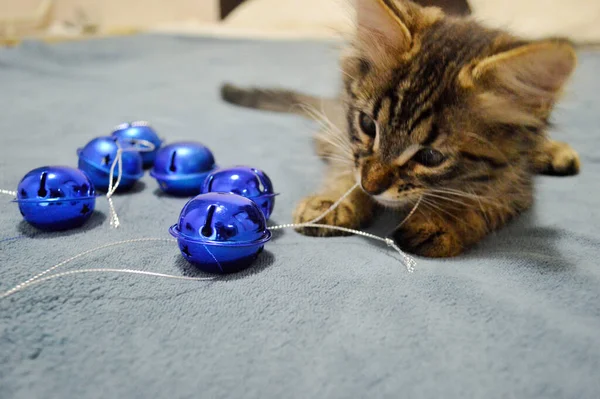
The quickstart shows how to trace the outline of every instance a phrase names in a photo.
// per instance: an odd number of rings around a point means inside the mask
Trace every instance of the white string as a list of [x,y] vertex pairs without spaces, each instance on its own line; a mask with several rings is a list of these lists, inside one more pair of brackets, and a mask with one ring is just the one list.
[[130,123],[131,128],[132,127],[148,127],[150,126],[149,122],[145,121],[134,121]]
[[[171,275],[140,270],[126,269],[102,268],[76,270],[58,273],[43,277],[60,267],[80,258],[98,251],[116,246],[134,243],[145,242],[176,242],[176,239],[154,238],[140,238],[115,242],[107,244],[85,251],[59,263],[35,275],[5,292],[0,294],[0,299],[8,297],[24,289],[37,284],[54,279],[67,276],[84,273],[106,272],[136,274],[182,280],[195,281],[207,281],[215,279],[213,278],[199,278]],[[416,261],[400,249],[391,238],[380,237],[366,232],[343,227],[316,223],[339,206],[358,186],[358,183],[351,188],[329,208],[322,214],[318,217],[306,223],[290,224],[286,224],[270,227],[269,230],[276,230],[290,228],[309,227],[330,229],[358,235],[380,241],[392,248],[402,256],[404,264],[408,272],[412,273],[415,269]],[[111,181],[109,185],[109,193],[112,195],[118,186],[121,174],[119,169],[119,174],[115,185],[112,184],[112,178],[115,165],[114,161],[111,170]],[[415,212],[422,199],[419,199],[407,217],[400,223],[400,227]],[[118,218],[115,211],[114,216],[118,227]],[[119,145],[118,155],[122,150]]]
[[149,127],[150,123],[146,121],[134,121],[132,122],[127,122],[116,125],[113,129],[113,133],[120,130],[126,129],[132,127]]
[[306,223],[312,224],[316,223],[321,220],[331,212],[337,208],[352,192],[358,188],[360,184],[358,183],[357,183],[353,186],[341,197],[327,210],[324,213],[318,217]]
[[[154,151],[156,147],[152,142],[140,139],[130,139],[132,146],[124,149],[120,145],[119,140],[115,140],[117,151],[114,159],[111,165],[109,175],[109,183],[106,196],[109,206],[109,214],[110,224],[113,228],[117,228],[120,226],[120,222],[112,197],[118,188],[121,181],[123,171],[122,168],[122,153],[127,151],[146,152]],[[16,191],[0,189],[0,194],[9,195],[16,197],[17,195]],[[117,178],[114,182],[114,174],[115,166],[117,169]],[[145,122],[140,122],[139,126],[146,126]]]
[[[352,187],[339,199],[329,208],[322,214],[309,222],[286,224],[269,227],[270,230],[277,230],[289,228],[301,228],[306,227],[321,228],[340,231],[365,237],[380,241],[385,243],[392,248],[402,256],[404,264],[408,272],[413,273],[417,262],[411,257],[400,249],[391,238],[382,237],[358,230],[343,227],[324,224],[318,224],[317,222],[321,220],[327,215],[338,207],[355,189],[359,187],[359,182]],[[400,223],[399,227],[409,218],[413,215],[421,201],[421,196],[406,218]]]
[[15,191],[0,189],[0,194],[9,195],[15,197],[17,196],[17,192]]
[[[146,152],[150,152],[155,149],[155,145],[147,140],[135,139],[131,140],[132,147],[123,149],[118,140],[114,141],[117,146],[117,152],[110,169],[108,190],[106,196],[109,206],[109,218],[111,227],[116,228],[120,227],[120,221],[114,205],[112,197],[118,188],[121,181],[122,173],[122,153],[127,151]],[[114,183],[114,171],[115,167],[118,167],[117,174],[117,179]],[[139,144],[143,146],[138,146]]]
[[[308,227],[306,226],[315,227],[319,227],[315,224],[321,220],[339,206],[355,189],[359,187],[359,183],[357,183],[353,186],[334,203],[322,214],[314,219],[307,222],[296,224],[286,224],[274,226],[269,227],[270,230],[276,230],[288,228]],[[329,226],[327,225],[319,225],[322,226]],[[336,227],[335,225],[330,227]]]
[[[122,148],[117,140],[115,143],[117,146],[117,152],[110,169],[109,178],[109,183],[108,190],[106,196],[109,206],[109,213],[110,225],[114,228],[118,228],[120,224],[119,218],[113,203],[112,196],[117,189],[120,183],[122,175]],[[117,181],[113,184],[114,174],[115,165],[118,165],[118,172]]]
[[421,195],[409,213],[401,222],[398,226],[396,226],[395,230],[399,229],[416,211],[421,202],[423,198]]
[[299,224],[287,224],[270,227],[271,230],[276,229],[307,227],[322,228],[341,231],[380,241],[385,243],[399,253],[403,258],[403,262],[408,272],[415,272],[416,261],[411,257],[400,249],[391,238],[386,238],[365,232],[348,228],[337,226],[323,224],[305,223]]
[[3,299],[15,293],[24,289],[40,283],[58,278],[64,277],[77,274],[90,273],[100,273],[104,272],[143,275],[155,277],[159,277],[178,280],[197,281],[211,281],[215,279],[214,277],[192,277],[172,275],[160,273],[139,270],[129,269],[97,268],[93,269],[89,269],[73,270],[54,274],[45,277],[30,281],[27,283],[23,283],[16,287],[0,295],[0,299]]
[[[0,299],[5,298],[27,287],[45,275],[57,269],[58,268],[82,257],[101,250],[112,247],[126,244],[144,242],[177,242],[173,239],[157,238],[141,238],[139,239],[133,239],[120,241],[107,244],[86,251],[76,255],[61,262],[37,274],[25,281],[8,290],[0,295]],[[152,273],[150,272],[139,271],[139,274]]]

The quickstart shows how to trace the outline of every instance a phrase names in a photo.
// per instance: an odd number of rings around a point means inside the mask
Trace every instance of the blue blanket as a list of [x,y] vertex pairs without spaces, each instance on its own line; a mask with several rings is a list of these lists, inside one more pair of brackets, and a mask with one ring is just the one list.
[[[600,398],[600,155],[599,52],[581,52],[580,64],[566,98],[557,111],[554,137],[570,142],[582,155],[582,174],[572,178],[538,177],[535,208],[458,259],[444,260],[418,259],[417,272],[408,274],[393,251],[361,237],[309,238],[288,230],[277,234],[251,270],[212,282],[189,282],[130,275],[92,274],[70,276],[34,286],[0,301],[0,398],[383,398]],[[325,95],[335,94],[339,87],[338,44],[321,42],[261,42],[145,35],[134,37],[49,45],[32,41],[14,49],[0,49],[0,188],[13,190],[26,171],[47,164],[76,165],[76,150],[95,136],[108,134],[114,125],[129,120],[148,119],[167,141],[199,140],[212,149],[219,165],[250,164],[267,171],[279,193],[273,223],[289,223],[295,202],[318,187],[323,166],[313,153],[310,135],[316,126],[298,117],[258,112],[233,107],[219,101],[218,88],[223,80],[255,85],[280,85]],[[122,225],[117,231],[109,228],[107,200],[99,197],[97,211],[84,228],[61,233],[40,233],[23,222],[16,206],[4,195],[0,208],[0,292],[79,252],[115,241],[141,237],[169,237],[166,229],[176,221],[185,200],[163,196],[147,174],[133,192],[114,197]],[[164,242],[122,246],[93,253],[57,270],[105,267],[138,269],[173,274],[197,275],[182,258],[175,244]]]

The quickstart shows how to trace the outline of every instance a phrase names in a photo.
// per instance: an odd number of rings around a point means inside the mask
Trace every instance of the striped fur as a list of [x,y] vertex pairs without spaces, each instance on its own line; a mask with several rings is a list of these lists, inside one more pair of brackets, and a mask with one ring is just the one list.
[[[579,171],[578,155],[566,144],[550,141],[546,132],[552,109],[575,65],[575,57],[570,43],[560,39],[526,42],[501,31],[487,29],[470,20],[444,16],[439,9],[420,7],[410,1],[388,0],[357,0],[357,34],[342,62],[344,89],[337,106],[331,105],[318,116],[334,122],[317,136],[319,154],[329,159],[330,170],[320,193],[302,200],[295,213],[296,223],[315,218],[358,180],[363,189],[350,196],[325,222],[355,228],[370,222],[377,204],[406,210],[419,201],[417,211],[393,234],[401,247],[419,255],[441,257],[458,255],[532,205],[533,174],[571,175]],[[315,107],[319,100],[299,94],[249,91],[228,87],[222,96],[230,102],[279,111],[297,101]],[[365,132],[360,119],[370,118],[377,124],[377,133]],[[304,230],[309,235],[329,235],[329,231]]]

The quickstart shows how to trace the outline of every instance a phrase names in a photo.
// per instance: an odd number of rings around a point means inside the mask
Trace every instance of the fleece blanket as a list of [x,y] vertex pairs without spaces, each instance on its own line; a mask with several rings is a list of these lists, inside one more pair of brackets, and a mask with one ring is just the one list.
[[[384,246],[362,237],[308,238],[289,230],[279,232],[250,270],[208,282],[190,282],[135,275],[83,274],[47,281],[0,301],[0,398],[362,398],[596,398],[600,396],[600,186],[600,114],[599,53],[583,52],[569,93],[555,115],[555,138],[567,140],[582,154],[582,174],[572,178],[538,177],[535,208],[461,257],[448,260],[419,259],[415,274],[406,273],[398,255]],[[42,165],[76,165],[76,149],[94,137],[107,134],[118,122],[148,119],[168,142],[196,139],[211,148],[219,165],[251,165],[267,171],[279,193],[272,223],[289,223],[295,202],[318,187],[323,165],[313,154],[310,135],[317,125],[294,116],[263,113],[233,107],[219,101],[218,86],[224,80],[256,85],[280,85],[332,96],[339,89],[338,44],[323,42],[267,42],[149,35],[50,45],[30,41],[15,49],[0,49],[0,188],[14,190],[25,172]],[[83,228],[59,233],[41,233],[23,222],[16,205],[5,195],[0,204],[0,292],[55,264],[88,249],[116,241],[144,237],[168,237],[167,228],[175,222],[186,200],[164,196],[147,174],[132,191],[114,198],[123,225],[117,230],[109,228],[107,200],[99,197],[95,214]],[[114,247],[85,256],[56,271],[106,267],[140,269],[167,274],[203,276],[184,261],[175,244],[164,242]]]

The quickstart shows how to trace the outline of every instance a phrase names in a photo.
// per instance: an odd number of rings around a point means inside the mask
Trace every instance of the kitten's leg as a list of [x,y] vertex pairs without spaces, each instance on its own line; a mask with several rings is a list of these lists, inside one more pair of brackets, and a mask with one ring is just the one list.
[[569,144],[552,140],[547,140],[543,145],[539,152],[534,153],[533,163],[536,173],[547,175],[560,176],[569,176],[579,174],[580,162],[578,154]]
[[[415,255],[429,257],[451,257],[459,255],[480,241],[492,231],[496,230],[506,224],[510,219],[530,206],[533,198],[531,192],[527,187],[517,195],[513,194],[507,194],[498,199],[497,204],[493,205],[485,202],[473,203],[469,206],[458,208],[455,203],[436,203],[432,207],[430,203],[419,208],[393,235],[395,241],[400,248]],[[508,199],[503,203],[499,203],[503,199]]]
[[455,227],[455,223],[449,222],[446,217],[442,216],[441,212],[436,213],[430,210],[418,210],[397,230],[393,233],[393,239],[401,249],[415,255],[429,257],[450,257],[458,255],[463,252],[465,246],[463,241]]
[[[337,175],[334,169],[330,167],[324,188],[320,193],[306,197],[298,204],[293,216],[294,223],[306,223],[322,215],[352,187],[357,184],[351,175]],[[337,207],[317,223],[357,229],[371,221],[375,210],[375,205],[372,199],[358,187]],[[329,229],[317,228],[302,228],[297,231],[312,236],[329,236],[344,235],[343,232]]]

